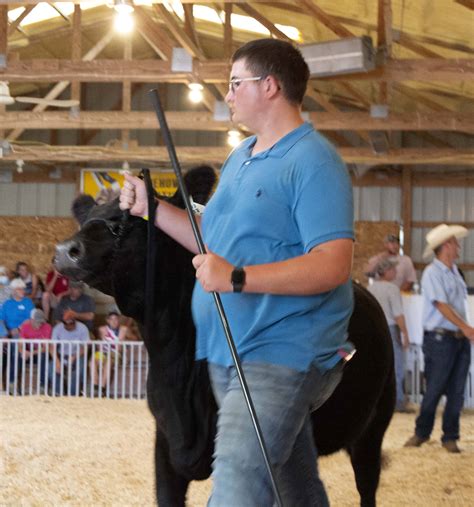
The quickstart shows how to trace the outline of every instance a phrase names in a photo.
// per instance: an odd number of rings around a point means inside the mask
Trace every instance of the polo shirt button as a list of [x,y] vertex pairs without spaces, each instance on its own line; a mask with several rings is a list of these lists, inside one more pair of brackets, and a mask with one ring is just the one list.
[[247,166],[250,165],[251,161],[247,161],[243,164]]

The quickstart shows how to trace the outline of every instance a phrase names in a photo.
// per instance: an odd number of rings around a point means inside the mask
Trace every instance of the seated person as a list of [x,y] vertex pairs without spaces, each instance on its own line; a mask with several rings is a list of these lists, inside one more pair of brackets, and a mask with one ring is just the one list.
[[31,311],[35,308],[31,300],[25,296],[26,285],[21,279],[17,278],[10,283],[11,297],[4,302],[1,309],[0,320],[3,320],[8,332],[8,336],[12,338],[19,338],[19,329],[22,323],[30,318]]
[[69,294],[61,298],[61,300],[55,310],[55,320],[59,322],[64,320],[64,315],[67,310],[68,312],[68,317],[81,322],[86,325],[91,333],[93,329],[93,322],[95,311],[95,303],[93,299],[84,293],[84,283],[76,281],[69,281]]
[[[18,361],[18,372],[21,372],[21,368],[23,364],[23,357],[30,368],[35,364],[40,364],[40,384],[41,388],[40,393],[44,393],[45,382],[46,378],[46,357],[49,353],[49,347],[45,344],[21,344],[19,348]],[[52,329],[50,324],[46,322],[46,318],[44,312],[39,309],[31,310],[30,319],[24,322],[20,327],[20,338],[27,340],[50,340]]]
[[35,304],[41,302],[42,292],[41,283],[37,275],[32,273],[27,263],[23,262],[18,262],[15,269],[16,275],[19,278],[25,283],[25,296],[30,297]]
[[[15,279],[10,283],[11,293],[11,297],[4,302],[0,310],[0,321],[2,321],[6,329],[7,337],[17,339],[20,337],[20,327],[25,321],[29,319],[31,312],[34,308],[32,301],[25,296],[25,283],[20,279]],[[9,378],[8,380],[10,384],[9,389],[10,394],[14,394],[16,390],[16,376],[17,368],[13,365],[17,364],[18,352],[17,344],[13,343],[10,347],[6,347],[4,351],[5,359],[9,357],[10,361]]]
[[[51,362],[50,371],[52,382],[52,387],[54,387],[56,394],[62,394],[64,385],[67,384],[68,378],[71,378],[70,394],[75,395],[79,394],[81,385],[84,377],[84,369],[86,365],[87,349],[83,344],[89,342],[90,338],[88,328],[82,323],[71,317],[66,314],[65,319],[54,326],[52,334],[52,339],[51,354],[53,358]],[[55,376],[53,381],[54,372]]]
[[[11,289],[9,285],[10,281],[7,273],[7,269],[3,266],[0,266],[0,314],[1,316],[3,303],[11,297]],[[7,337],[7,330],[4,323],[0,317],[0,338],[4,338]]]
[[58,305],[63,297],[69,295],[69,282],[68,278],[60,274],[55,268],[53,264],[52,264],[51,268],[46,277],[46,286],[42,296],[42,308],[48,320],[49,318],[51,308],[55,309]]
[[[120,351],[117,346],[117,342],[125,341],[128,330],[127,326],[120,324],[120,316],[118,312],[112,311],[106,316],[106,325],[99,327],[99,338],[105,343],[98,348],[90,362],[92,379],[94,383],[94,390],[97,395],[100,389],[104,395],[107,382],[111,380],[111,371],[116,362],[120,357]],[[102,376],[100,374],[102,369]]]

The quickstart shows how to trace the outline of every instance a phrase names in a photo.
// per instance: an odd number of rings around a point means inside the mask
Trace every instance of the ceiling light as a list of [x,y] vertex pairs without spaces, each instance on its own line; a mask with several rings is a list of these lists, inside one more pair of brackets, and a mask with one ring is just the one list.
[[199,83],[190,83],[189,82],[188,87],[190,90],[188,94],[188,97],[190,101],[194,103],[198,103],[202,101],[203,99],[203,85]]
[[114,27],[116,31],[122,34],[127,34],[131,33],[134,27],[134,22],[133,18],[131,14],[127,12],[117,12],[115,16],[114,23]]
[[18,159],[17,161],[16,159],[17,173],[21,174],[23,171],[24,161],[22,159]]
[[134,11],[134,7],[132,2],[128,0],[115,0],[114,3],[114,8],[117,13],[122,14],[130,14]]
[[227,144],[233,147],[235,147],[239,145],[241,141],[242,136],[240,131],[235,129],[234,129],[227,131]]

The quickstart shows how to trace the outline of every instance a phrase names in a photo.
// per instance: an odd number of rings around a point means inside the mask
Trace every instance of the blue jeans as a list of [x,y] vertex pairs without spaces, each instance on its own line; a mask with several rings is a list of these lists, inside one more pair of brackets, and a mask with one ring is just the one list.
[[397,325],[390,325],[389,329],[392,340],[394,355],[394,361],[396,380],[396,408],[403,408],[405,405],[404,382],[405,372],[405,352],[402,345],[400,331]]
[[[83,356],[79,356],[75,361],[69,364],[69,358],[64,358],[65,362],[63,365],[63,382],[61,382],[61,374],[55,373],[55,361],[50,361],[49,382],[52,389],[54,384],[55,395],[70,395],[75,396],[79,394],[83,384],[84,370],[86,363],[86,358]],[[55,375],[55,380],[52,379]]]
[[467,338],[460,339],[448,336],[443,336],[435,332],[424,332],[423,349],[425,364],[426,391],[424,395],[419,415],[416,421],[415,434],[422,438],[429,438],[433,428],[437,406],[442,395],[446,394],[446,403],[443,414],[442,429],[442,441],[459,440],[459,420],[464,401],[464,391],[470,363],[470,343]]
[[[335,368],[322,374],[313,366],[307,373],[272,364],[248,362],[242,365],[270,459],[275,471],[275,478],[285,506],[328,506],[329,502],[317,469],[317,452],[314,444],[310,414],[325,402],[341,380],[343,367],[341,362]],[[213,468],[213,491],[208,503],[208,507],[271,507],[275,502],[270,480],[235,369],[210,364],[209,369],[214,393],[219,407],[217,432]]]
[[[23,355],[18,351],[17,353],[18,344],[12,344],[10,348],[10,363],[9,382],[14,384],[17,375],[19,385],[21,382],[21,375],[23,363]],[[24,366],[30,367],[34,364],[40,364],[40,385],[44,387],[46,378],[46,359],[47,353],[41,352],[40,354],[36,354],[31,358],[25,358]],[[15,369],[15,359],[17,360]]]

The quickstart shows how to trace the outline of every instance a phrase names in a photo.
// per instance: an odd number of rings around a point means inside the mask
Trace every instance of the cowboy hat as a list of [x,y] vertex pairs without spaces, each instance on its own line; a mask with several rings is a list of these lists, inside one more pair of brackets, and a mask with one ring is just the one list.
[[423,258],[427,258],[432,254],[434,250],[448,240],[453,237],[460,239],[465,237],[468,235],[468,231],[465,227],[458,225],[454,225],[440,224],[431,230],[427,233],[426,238],[427,245],[425,249],[423,254]]

